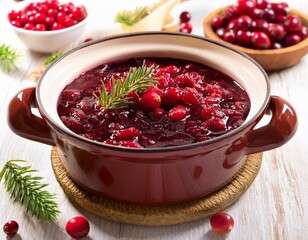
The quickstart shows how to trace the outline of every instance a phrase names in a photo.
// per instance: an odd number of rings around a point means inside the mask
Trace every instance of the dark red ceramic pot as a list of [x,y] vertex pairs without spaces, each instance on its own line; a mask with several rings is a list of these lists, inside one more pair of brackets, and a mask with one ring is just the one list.
[[[295,111],[288,102],[279,97],[270,96],[268,77],[262,68],[249,57],[229,47],[202,37],[174,33],[148,32],[125,35],[114,36],[73,49],[51,65],[41,78],[37,87],[23,90],[14,97],[9,106],[8,122],[11,128],[15,133],[25,138],[51,145],[56,147],[66,169],[70,175],[77,183],[99,195],[122,201],[138,204],[167,204],[183,202],[198,198],[212,192],[228,182],[242,167],[248,154],[269,150],[282,146],[294,135],[297,127],[297,119]],[[134,57],[168,57],[181,58],[206,64],[227,74],[237,81],[247,92],[251,101],[251,109],[245,122],[238,128],[224,135],[208,141],[177,147],[169,147],[161,149],[134,149],[122,147],[117,147],[95,142],[77,135],[64,126],[57,113],[57,100],[62,89],[78,75],[100,64]],[[32,114],[33,102],[40,113],[41,117]],[[258,124],[261,119],[265,119],[265,112],[270,120],[263,124]]]

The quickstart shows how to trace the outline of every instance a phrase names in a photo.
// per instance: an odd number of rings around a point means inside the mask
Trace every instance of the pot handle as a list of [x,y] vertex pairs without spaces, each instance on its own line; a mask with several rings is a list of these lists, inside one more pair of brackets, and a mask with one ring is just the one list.
[[41,118],[33,114],[31,110],[32,108],[36,108],[33,103],[34,103],[36,98],[35,93],[36,88],[33,87],[22,90],[13,97],[9,104],[8,109],[8,123],[11,130],[16,134],[24,138],[32,140],[46,144],[54,146],[55,144],[52,138],[51,133],[45,121]]
[[268,108],[268,110],[272,112],[272,116],[270,122],[266,125],[251,131],[247,134],[246,152],[249,154],[259,152],[270,150],[279,147],[283,145],[292,138],[295,133],[297,129],[298,124],[297,117],[296,113],[293,107],[285,100],[277,96],[271,96]]

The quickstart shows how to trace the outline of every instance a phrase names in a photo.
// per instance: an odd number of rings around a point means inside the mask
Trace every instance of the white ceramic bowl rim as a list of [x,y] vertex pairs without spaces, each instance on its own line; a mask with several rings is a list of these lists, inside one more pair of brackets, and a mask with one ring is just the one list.
[[[47,122],[51,124],[54,129],[59,132],[75,139],[75,140],[96,146],[100,148],[116,149],[120,151],[153,152],[172,151],[176,151],[188,149],[196,147],[204,146],[221,141],[239,133],[246,128],[251,126],[266,109],[270,96],[270,88],[268,76],[262,67],[257,62],[247,55],[226,44],[201,36],[189,34],[165,32],[137,32],[139,33],[120,34],[107,37],[98,40],[85,43],[67,52],[52,63],[41,76],[36,89],[36,97],[38,106],[41,113],[47,121]],[[43,90],[42,87],[46,75],[56,67],[56,65],[78,51],[83,50],[94,45],[115,40],[136,37],[140,37],[144,36],[148,37],[155,36],[161,36],[180,37],[204,41],[214,45],[219,48],[228,50],[242,57],[255,68],[254,70],[259,72],[259,75],[264,78],[264,86],[266,89],[263,99],[255,112],[249,118],[247,117],[243,124],[237,128],[227,133],[209,140],[202,142],[178,146],[161,148],[133,148],[114,146],[91,140],[76,134],[63,125],[60,119],[57,120],[52,117],[46,109],[40,96],[41,96]],[[105,62],[101,62],[95,65],[102,65]],[[121,57],[121,51],[117,54]],[[92,66],[93,69],[96,66]]]

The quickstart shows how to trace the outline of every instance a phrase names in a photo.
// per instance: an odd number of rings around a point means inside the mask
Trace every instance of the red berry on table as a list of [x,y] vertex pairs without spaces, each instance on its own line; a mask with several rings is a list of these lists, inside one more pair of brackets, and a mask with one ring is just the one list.
[[187,22],[183,22],[180,26],[180,32],[187,33],[191,33],[192,31],[192,27],[191,23]]
[[67,233],[72,237],[75,238],[83,238],[87,236],[90,230],[90,226],[88,220],[82,216],[77,216],[75,217],[70,219],[67,223],[65,228]]
[[218,233],[221,234],[226,234],[230,232],[234,226],[234,220],[230,214],[223,212],[219,212],[211,216],[210,220],[210,224],[213,230]]
[[267,34],[263,32],[254,32],[252,35],[252,41],[251,39],[253,46],[257,49],[269,49],[271,46],[271,41]]
[[17,222],[13,220],[10,220],[12,221],[8,221],[3,227],[3,230],[6,235],[10,237],[14,236],[18,232],[19,226]]
[[191,20],[191,14],[189,12],[185,11],[181,13],[180,16],[180,21],[181,23],[188,22]]

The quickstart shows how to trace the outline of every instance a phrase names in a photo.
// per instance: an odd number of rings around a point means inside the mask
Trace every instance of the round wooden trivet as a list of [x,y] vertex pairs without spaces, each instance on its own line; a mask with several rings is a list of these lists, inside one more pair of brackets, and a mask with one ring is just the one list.
[[227,207],[236,201],[247,189],[251,185],[258,173],[262,162],[262,153],[252,154],[248,156],[245,164],[236,176],[227,184],[213,193],[192,201],[181,204],[168,205],[164,206],[149,206],[129,204],[116,201],[100,197],[84,189],[75,183],[70,177],[64,167],[55,147],[53,147],[51,153],[52,167],[57,180],[70,200],[88,211],[110,220],[124,223],[148,226],[158,226],[171,225],[199,220],[208,216]]

